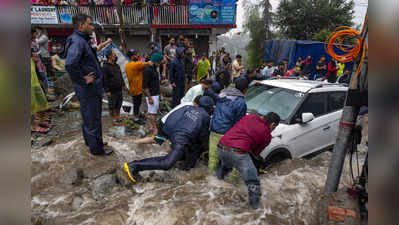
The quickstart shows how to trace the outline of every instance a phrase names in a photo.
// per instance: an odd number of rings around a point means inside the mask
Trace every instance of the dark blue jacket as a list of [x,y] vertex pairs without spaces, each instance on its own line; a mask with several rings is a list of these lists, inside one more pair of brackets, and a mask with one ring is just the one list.
[[209,129],[210,117],[204,108],[200,107],[193,106],[187,105],[177,110],[170,115],[167,119],[163,127],[162,131],[166,134],[173,145],[184,145],[189,144],[196,143],[204,138],[209,137]]
[[184,48],[177,48],[176,53],[176,58],[171,62],[170,67],[170,83],[174,83],[177,85],[184,85],[185,83],[185,68],[183,60],[184,58],[180,55],[184,52]]
[[256,79],[254,78],[249,78],[247,74],[242,74],[234,81],[236,82],[241,79],[247,79],[248,80],[248,84],[249,84],[254,80]]
[[213,102],[217,102],[219,97],[218,96],[223,89],[224,88],[222,84],[220,82],[216,81],[215,80],[212,84],[212,86],[204,91],[204,96],[208,96],[212,98],[215,101]]
[[[68,37],[66,41],[64,56],[66,57],[66,62],[65,67],[72,80],[75,91],[78,98],[84,98],[96,96],[104,94],[103,83],[103,76],[101,68],[97,58],[96,50],[91,47],[89,43],[90,36],[77,30],[75,30],[73,34]],[[88,75],[90,72],[94,72],[95,79],[92,84],[87,85],[84,76]]]
[[220,93],[224,88],[224,87],[220,82],[216,81],[215,80],[212,84],[211,88],[213,92],[214,91],[216,94],[220,94]]
[[211,131],[221,134],[224,134],[230,129],[246,114],[247,110],[247,106],[245,101],[244,96],[238,89],[230,87],[224,92],[219,95],[214,112],[211,124]]

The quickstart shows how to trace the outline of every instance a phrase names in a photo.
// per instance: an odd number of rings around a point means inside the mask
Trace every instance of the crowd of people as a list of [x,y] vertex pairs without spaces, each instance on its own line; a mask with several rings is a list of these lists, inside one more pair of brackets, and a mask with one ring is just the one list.
[[[137,182],[141,171],[150,170],[168,170],[175,166],[183,170],[191,170],[204,152],[208,151],[208,172],[223,180],[227,174],[233,171],[240,174],[248,188],[250,207],[258,208],[261,194],[257,168],[253,162],[272,139],[271,132],[280,124],[280,116],[273,112],[263,115],[253,112],[247,115],[247,107],[244,97],[252,80],[277,79],[288,77],[298,79],[320,79],[335,83],[337,78],[350,74],[342,65],[331,62],[327,65],[323,56],[316,65],[316,73],[312,78],[311,57],[305,59],[299,58],[293,69],[288,69],[288,60],[284,60],[275,67],[271,61],[264,63],[263,67],[255,69],[245,68],[242,55],[236,55],[234,61],[223,47],[209,56],[205,53],[197,53],[191,40],[181,35],[176,38],[172,37],[163,49],[154,42],[148,43],[149,52],[144,55],[133,49],[122,50],[130,60],[123,69],[117,64],[118,58],[112,49],[106,52],[106,62],[99,62],[97,52],[113,41],[110,39],[94,47],[90,37],[94,30],[91,16],[79,14],[73,16],[74,33],[67,38],[64,48],[55,44],[53,57],[49,53],[48,38],[40,28],[32,32],[31,76],[32,108],[32,132],[46,133],[50,127],[45,123],[48,121],[46,93],[48,87],[47,78],[54,76],[53,71],[65,71],[71,78],[76,97],[79,101],[82,118],[82,131],[84,140],[93,155],[109,155],[114,151],[103,141],[102,128],[102,101],[104,93],[108,99],[110,115],[115,126],[123,126],[120,115],[123,99],[123,91],[128,91],[133,103],[133,122],[143,126],[148,119],[151,136],[132,141],[137,144],[163,143],[170,142],[171,149],[165,156],[134,160],[123,164],[123,170],[132,182]],[[173,86],[172,110],[161,118],[159,107],[162,99],[161,84],[167,81]],[[141,104],[145,98],[146,112],[142,112]],[[126,72],[127,87],[121,72]]]
[[[31,0],[31,4],[33,5],[48,6],[62,5],[67,6],[77,6],[75,7],[82,6],[112,6],[115,4],[115,0]],[[188,1],[184,0],[130,0],[121,0],[122,5],[127,6],[129,6],[134,5],[138,3],[140,4],[145,3],[157,4],[166,5],[183,5],[188,3]]]
[[327,63],[325,56],[321,56],[315,65],[314,69],[315,73],[312,73],[313,65],[311,56],[307,56],[305,60],[303,57],[299,56],[296,62],[294,67],[290,69],[288,67],[288,59],[284,59],[275,66],[273,66],[273,60],[265,61],[261,67],[257,69],[256,76],[258,80],[272,79],[289,78],[295,78],[303,80],[313,80],[326,81],[332,83],[342,83],[349,84],[350,81],[351,69],[345,67],[345,63],[337,63],[336,61],[332,61]]
[[40,27],[32,31],[31,50],[31,132],[46,133],[50,130],[49,120],[50,120],[48,112],[49,108],[46,94],[48,94],[49,87],[48,82],[48,76],[51,77],[53,76],[53,71],[52,60],[48,48],[48,38]]

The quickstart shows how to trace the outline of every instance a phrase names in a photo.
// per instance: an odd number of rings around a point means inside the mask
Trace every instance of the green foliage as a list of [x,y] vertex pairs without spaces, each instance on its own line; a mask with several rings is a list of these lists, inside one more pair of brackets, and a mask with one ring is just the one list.
[[316,39],[324,42],[323,38],[327,35],[328,31],[332,31],[339,26],[352,26],[353,15],[354,1],[352,0],[282,0],[279,4],[275,18],[276,25],[286,39],[309,40]]
[[312,40],[315,41],[326,42],[331,35],[333,33],[330,30],[326,29],[322,29],[321,31],[313,35]]
[[134,130],[135,130],[139,129],[139,125],[128,119],[126,119],[122,121],[122,124],[126,127],[128,127]]
[[250,14],[248,22],[246,28],[250,33],[250,40],[246,48],[248,57],[246,60],[246,62],[249,66],[253,68],[257,66],[262,63],[263,56],[263,52],[262,50],[264,46],[263,43],[265,39],[265,35],[266,31],[264,26],[263,25],[264,22],[262,20],[257,9],[253,9],[251,14]]
[[257,5],[252,5],[248,2],[244,3],[246,10],[246,23],[244,26],[246,31],[248,31],[250,36],[250,41],[246,47],[247,55],[246,63],[250,67],[255,68],[259,66],[263,63],[264,45],[264,40],[272,38],[272,32],[270,31],[270,27],[272,23],[272,19],[271,6],[268,0],[263,0]]

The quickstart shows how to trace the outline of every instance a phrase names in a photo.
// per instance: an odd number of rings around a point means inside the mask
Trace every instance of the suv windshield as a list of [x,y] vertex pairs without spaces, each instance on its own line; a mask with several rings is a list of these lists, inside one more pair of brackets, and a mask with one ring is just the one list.
[[306,95],[302,92],[276,87],[265,85],[255,85],[249,89],[247,94],[245,98],[247,105],[248,111],[252,111],[256,110],[259,114],[265,115],[270,112],[274,112],[278,114],[284,123],[293,112],[297,106]]

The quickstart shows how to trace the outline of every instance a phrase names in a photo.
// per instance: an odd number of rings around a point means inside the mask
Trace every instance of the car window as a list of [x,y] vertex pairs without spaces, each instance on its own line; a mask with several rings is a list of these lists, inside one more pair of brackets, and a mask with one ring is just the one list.
[[326,113],[326,94],[324,93],[313,93],[309,95],[309,96],[303,104],[297,114],[297,117],[300,118],[300,115],[303,113],[314,113],[312,114],[316,117],[322,115]]
[[256,111],[261,114],[265,115],[270,112],[274,112],[278,114],[283,122],[287,120],[289,116],[293,113],[295,109],[305,96],[305,93],[299,92],[293,90],[275,87],[264,85],[256,85],[250,88],[245,98],[247,105],[248,111]]
[[341,109],[344,107],[346,96],[346,92],[332,92],[327,94],[327,111],[328,113],[336,111]]

